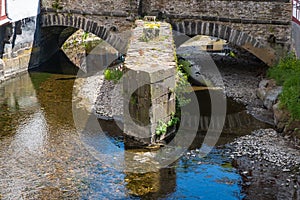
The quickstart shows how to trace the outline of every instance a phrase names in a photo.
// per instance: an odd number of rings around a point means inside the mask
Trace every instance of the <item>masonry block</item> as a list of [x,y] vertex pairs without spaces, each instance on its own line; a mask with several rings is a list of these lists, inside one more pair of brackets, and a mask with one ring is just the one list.
[[125,135],[132,137],[139,141],[148,141],[148,145],[152,142],[155,135],[155,130],[159,121],[167,122],[175,111],[175,94],[172,92],[175,87],[175,83],[176,65],[174,55],[175,48],[172,39],[168,40],[160,40],[159,37],[166,38],[172,38],[172,34],[169,23],[160,23],[160,29],[162,29],[158,38],[145,42],[138,39],[144,34],[143,25],[139,19],[139,25],[134,29],[124,65],[125,67],[125,72],[123,78],[124,110],[124,131]]

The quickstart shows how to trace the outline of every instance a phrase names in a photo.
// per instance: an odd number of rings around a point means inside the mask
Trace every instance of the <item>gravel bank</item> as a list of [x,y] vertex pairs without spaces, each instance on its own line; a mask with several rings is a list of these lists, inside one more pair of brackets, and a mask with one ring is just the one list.
[[244,190],[247,195],[247,199],[300,199],[300,193],[299,187],[300,179],[300,155],[299,148],[288,138],[282,136],[272,129],[262,129],[254,131],[251,135],[244,136],[237,139],[226,146],[228,149],[227,155],[233,159],[233,165],[238,169],[244,180],[243,187]]

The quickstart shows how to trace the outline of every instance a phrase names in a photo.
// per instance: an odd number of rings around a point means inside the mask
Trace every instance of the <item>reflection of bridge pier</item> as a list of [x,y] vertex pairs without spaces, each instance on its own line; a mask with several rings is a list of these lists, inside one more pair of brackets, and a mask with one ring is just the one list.
[[[174,192],[176,188],[176,173],[174,167],[166,168],[160,168],[156,163],[152,156],[156,151],[147,151],[140,149],[129,149],[125,150],[122,140],[122,130],[119,128],[117,123],[113,121],[108,121],[94,118],[93,116],[88,116],[92,118],[87,119],[81,118],[76,119],[83,123],[82,126],[86,126],[86,131],[81,132],[81,139],[88,148],[86,149],[92,149],[92,154],[104,164],[117,170],[125,174],[124,179],[127,191],[130,195],[144,197],[147,199],[156,199],[165,197],[165,196]],[[99,133],[99,125],[100,125],[103,133]],[[84,114],[80,114],[77,116],[84,116]],[[96,120],[99,124],[95,125]]]
[[[175,168],[165,168],[159,169],[155,171],[150,172],[145,169],[145,172],[135,173],[133,169],[135,168],[132,165],[139,163],[140,162],[135,160],[132,164],[128,159],[128,155],[125,151],[125,157],[127,157],[125,164],[127,169],[125,169],[125,175],[126,187],[131,195],[143,197],[151,199],[155,199],[162,198],[171,193],[176,189],[176,175]],[[140,158],[143,159],[147,158],[147,156],[142,156],[143,152],[139,152],[141,156]],[[129,157],[132,157],[132,152],[130,152]],[[145,161],[139,160],[143,162]]]

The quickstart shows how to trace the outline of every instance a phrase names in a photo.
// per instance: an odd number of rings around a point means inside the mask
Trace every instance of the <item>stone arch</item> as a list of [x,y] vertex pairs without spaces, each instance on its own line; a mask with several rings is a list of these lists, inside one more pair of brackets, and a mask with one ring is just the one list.
[[[41,16],[41,28],[62,27],[60,33],[65,29],[69,27],[76,29],[81,29],[87,32],[93,33],[108,43],[118,51],[125,54],[128,42],[129,41],[112,32],[118,30],[115,26],[110,24],[104,25],[92,20],[87,18],[82,15],[73,14],[67,13],[43,13]],[[69,34],[65,34],[62,38],[57,38],[59,43],[58,45],[61,46],[66,39],[73,33],[70,30]]]
[[[239,46],[245,49],[254,55],[265,63],[270,66],[277,62],[275,50],[270,47],[266,45],[261,41],[250,35],[242,31],[233,29],[229,26],[222,24],[210,22],[206,22],[194,20],[195,21],[187,20],[185,21],[175,22],[171,22],[172,27],[174,31],[177,31],[184,34],[189,36],[198,35],[206,35],[220,38],[226,40],[231,43],[235,45]],[[183,43],[184,41],[180,42]]]

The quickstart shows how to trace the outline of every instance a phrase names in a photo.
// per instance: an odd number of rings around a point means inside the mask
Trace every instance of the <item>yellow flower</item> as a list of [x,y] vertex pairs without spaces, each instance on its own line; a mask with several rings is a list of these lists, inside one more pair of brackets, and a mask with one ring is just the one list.
[[150,29],[156,28],[160,28],[160,24],[156,23],[145,23],[144,27],[147,28],[152,28]]

